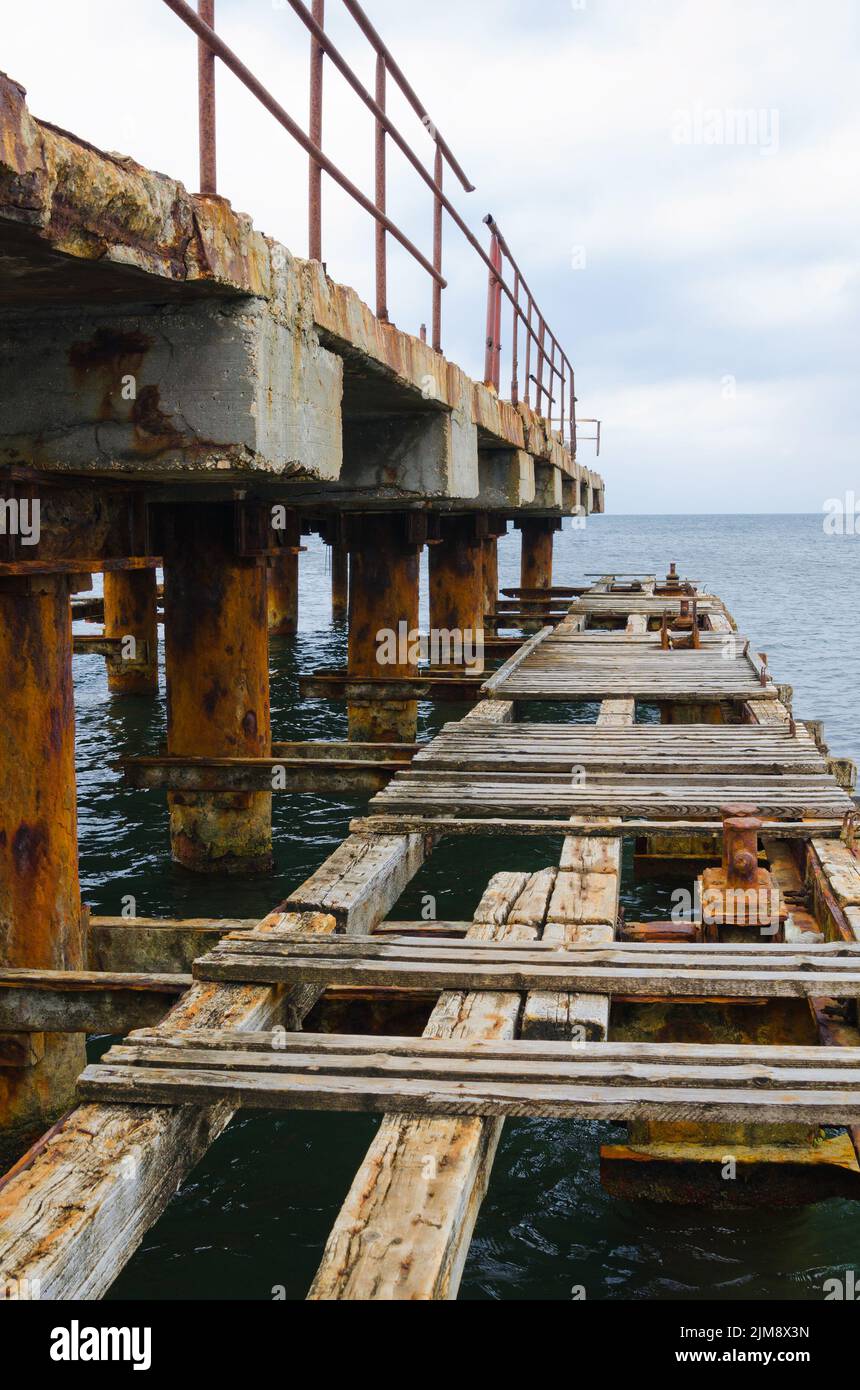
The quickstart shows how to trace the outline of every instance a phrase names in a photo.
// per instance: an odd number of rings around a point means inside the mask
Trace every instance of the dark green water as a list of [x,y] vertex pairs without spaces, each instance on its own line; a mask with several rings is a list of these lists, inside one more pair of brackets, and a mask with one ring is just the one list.
[[[508,1123],[463,1280],[461,1298],[570,1299],[578,1286],[593,1300],[673,1298],[820,1299],[824,1280],[858,1263],[860,1210],[840,1201],[793,1213],[728,1215],[611,1201],[600,1189],[598,1146],[620,1132],[599,1124]],[[556,582],[575,583],[586,573],[641,569],[664,573],[670,560],[724,597],[745,631],[766,651],[778,679],[795,683],[798,716],[825,719],[833,752],[860,758],[857,707],[859,661],[854,635],[860,538],[827,538],[818,517],[640,518],[592,517],[585,532],[566,532],[557,542]],[[316,1269],[325,1239],[378,1122],[362,1116],[295,1115],[237,1119],[191,1176],[113,1288],[113,1298],[268,1299],[281,1287],[290,1299],[302,1299]],[[81,865],[84,896],[98,914],[119,914],[130,895],[140,916],[264,916],[334,850],[363,803],[282,797],[275,800],[276,873],[256,880],[206,882],[175,868],[169,861],[165,797],[125,791],[110,764],[121,755],[155,752],[164,742],[164,702],[111,700],[100,658],[76,658]],[[302,630],[297,641],[272,644],[272,701],[275,738],[344,738],[346,713],[339,706],[298,700],[297,673],[342,663],[346,634],[330,625],[324,550],[315,547],[302,560]],[[557,862],[559,842],[496,839],[444,843],[424,868],[392,916],[418,916],[423,894],[434,895],[439,919],[470,917],[491,874],[503,869],[535,870]],[[628,860],[622,892],[630,917],[664,915],[679,877],[646,886],[635,880]],[[501,545],[502,584],[518,583],[518,537]],[[450,706],[421,712],[422,735],[467,711]],[[594,718],[594,708],[567,711],[569,718]]]

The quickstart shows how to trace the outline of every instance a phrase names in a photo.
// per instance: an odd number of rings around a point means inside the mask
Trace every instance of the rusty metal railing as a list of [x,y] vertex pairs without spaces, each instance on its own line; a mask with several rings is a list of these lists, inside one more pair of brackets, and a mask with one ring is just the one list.
[[585,418],[581,418],[578,422],[579,425],[584,424],[596,426],[596,433],[592,436],[584,436],[578,433],[579,442],[592,442],[596,444],[596,456],[600,457],[602,428],[602,421],[597,419]]
[[[325,31],[325,0],[284,0],[310,32],[310,110],[307,134],[237,56],[215,30],[215,0],[197,0],[197,12],[184,0],[163,1],[198,37],[200,188],[206,194],[217,194],[215,67],[219,59],[280,123],[309,156],[309,255],[312,260],[323,261],[322,175],[326,174],[369,214],[375,224],[376,311],[379,318],[388,321],[387,238],[393,237],[432,279],[432,346],[442,352],[442,291],[448,286],[443,274],[444,214],[449,217],[488,269],[488,293],[485,382],[501,393],[502,305],[505,296],[512,306],[511,401],[517,405],[521,398],[539,414],[561,425],[561,435],[576,450],[576,407],[574,367],[549,326],[492,216],[485,219],[492,237],[488,253],[445,193],[446,167],[468,193],[475,189],[396,61],[356,0],[340,0],[376,54],[375,91],[370,93]],[[323,150],[323,101],[326,59],[341,74],[375,119],[375,185],[372,199],[358,188]],[[433,242],[432,261],[387,214],[387,142],[391,139],[433,194]],[[394,82],[429,133],[436,149],[432,173],[389,117],[385,104],[389,80]],[[525,392],[521,392],[519,377],[521,337],[525,342]]]

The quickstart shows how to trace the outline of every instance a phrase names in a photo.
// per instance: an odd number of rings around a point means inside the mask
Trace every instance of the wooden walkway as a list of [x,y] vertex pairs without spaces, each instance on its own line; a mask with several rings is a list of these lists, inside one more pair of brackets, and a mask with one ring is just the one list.
[[649,702],[702,703],[778,698],[778,691],[748,646],[740,645],[735,655],[731,648],[709,645],[703,650],[663,651],[647,642],[637,645],[626,642],[582,643],[574,637],[559,636],[547,627],[483,686],[483,693],[490,698],[528,702],[590,701],[621,697]]
[[[194,964],[194,982],[161,1026],[132,1034],[80,1077],[85,1108],[64,1124],[56,1142],[0,1190],[0,1247],[18,1276],[41,1277],[50,1297],[96,1296],[109,1285],[177,1185],[237,1109],[366,1111],[384,1116],[328,1238],[311,1299],[452,1299],[456,1292],[506,1116],[609,1120],[628,1124],[848,1126],[860,1145],[860,860],[851,847],[852,798],[838,782],[816,726],[796,722],[717,599],[700,600],[701,651],[665,651],[649,624],[681,606],[646,581],[643,593],[611,593],[607,582],[576,598],[560,628],[537,634],[489,684],[487,698],[461,723],[447,725],[375,799],[346,842],[256,930],[234,931]],[[623,837],[653,835],[662,847],[720,833],[726,804],[754,805],[780,908],[776,935],[709,941],[659,938],[661,927],[639,924],[633,940],[619,930]],[[470,923],[386,921],[436,845],[448,834],[561,836],[558,862],[532,874],[503,869],[492,877]],[[822,1046],[696,1044],[612,1039],[616,1008],[685,1007],[688,1013],[798,1008],[819,1021]],[[355,995],[435,1001],[423,1037],[304,1033],[301,1026],[316,1003]],[[602,701],[596,724],[532,724],[521,717],[532,699],[581,701],[584,689]],[[830,1161],[860,1197],[860,1164],[848,1137],[820,1142],[816,1173]],[[660,703],[670,723],[636,724],[636,699]],[[781,1166],[780,1149],[737,1146],[743,1161]],[[589,627],[617,615],[627,624],[623,632]],[[720,722],[687,722],[699,708],[715,711]]]

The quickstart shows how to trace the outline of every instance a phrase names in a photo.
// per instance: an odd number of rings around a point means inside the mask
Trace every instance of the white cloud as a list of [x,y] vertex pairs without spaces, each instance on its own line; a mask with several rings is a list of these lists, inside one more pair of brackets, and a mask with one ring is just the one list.
[[[823,453],[833,496],[856,483],[856,384],[845,366],[857,296],[860,152],[856,0],[829,0],[826,13],[802,0],[594,0],[581,9],[559,0],[436,0],[431,9],[391,0],[364,0],[370,14],[480,190],[467,196],[448,180],[454,199],[476,229],[490,208],[503,228],[553,326],[576,360],[581,413],[603,416],[609,506],[672,511],[683,492],[718,510],[755,508],[770,495],[758,482],[778,460],[781,498],[787,510],[819,505],[810,495],[810,448]],[[195,40],[159,0],[42,0],[36,8],[0,0],[5,19],[3,66],[29,88],[31,109],[107,148],[119,148],[196,186]],[[219,184],[226,197],[301,255],[306,251],[307,162],[289,138],[228,73],[219,77]],[[292,12],[264,0],[218,0],[218,24],[228,41],[299,121],[306,121],[308,36]],[[476,375],[482,370],[485,280],[481,267],[450,226],[446,231],[445,347]],[[672,143],[673,112],[697,109],[779,111],[779,151]],[[326,186],[325,256],[331,273],[373,299],[372,224],[340,191]],[[327,70],[326,149],[367,192],[372,191],[372,122],[339,77]],[[430,244],[430,195],[392,152],[391,213],[426,250]],[[414,331],[430,314],[429,281],[396,250],[392,252],[392,308],[397,322]],[[374,63],[339,0],[328,0],[330,32],[372,86]],[[429,140],[394,95],[391,109],[429,158]],[[732,370],[746,386],[728,413],[718,383]],[[571,269],[572,245],[586,247],[587,269]]]

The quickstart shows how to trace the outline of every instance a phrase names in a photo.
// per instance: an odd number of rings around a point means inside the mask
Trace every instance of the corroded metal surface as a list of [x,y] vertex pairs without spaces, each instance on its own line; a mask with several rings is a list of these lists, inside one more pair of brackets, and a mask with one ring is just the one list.
[[[34,595],[0,584],[0,777],[0,965],[56,970],[81,968],[86,961],[78,874],[70,602],[65,580],[45,581]],[[69,1106],[83,1054],[83,1038],[46,1035],[42,1060],[35,1066],[0,1068],[0,1122],[5,1156],[22,1148]]]
[[[419,625],[419,548],[409,542],[405,518],[397,514],[364,517],[350,544],[351,575],[349,609],[348,669],[350,677],[408,677],[417,675],[418,666],[407,634],[414,634]],[[417,702],[349,703],[349,737],[352,742],[406,743],[416,740]],[[391,634],[397,643],[396,662],[380,665],[380,634]],[[405,625],[406,641],[400,642],[401,624]]]
[[158,693],[158,653],[157,576],[154,568],[135,571],[121,571],[104,574],[104,590],[105,636],[122,640],[128,646],[117,658],[108,658],[108,685],[113,695],[154,695]]
[[478,535],[474,515],[442,519],[442,541],[429,548],[430,626],[434,631],[469,634],[473,643],[477,633],[483,631],[484,600],[483,541]]
[[[177,756],[220,757],[267,757],[271,755],[266,570],[262,563],[234,555],[231,508],[209,505],[173,508],[165,520],[165,631],[168,707],[168,753]],[[271,792],[222,794],[171,793],[170,797],[171,843],[174,860],[197,872],[255,872],[271,867]]]

